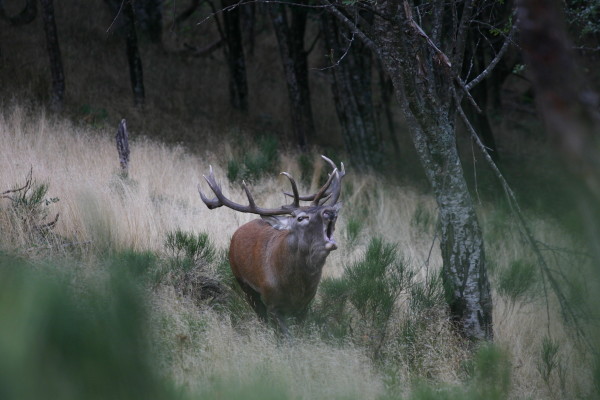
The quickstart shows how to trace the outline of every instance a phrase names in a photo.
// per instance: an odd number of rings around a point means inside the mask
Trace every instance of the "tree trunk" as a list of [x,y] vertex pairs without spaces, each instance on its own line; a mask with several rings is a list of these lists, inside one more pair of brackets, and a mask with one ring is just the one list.
[[137,25],[142,37],[147,36],[152,43],[160,43],[162,38],[162,0],[135,0],[133,5],[136,18]]
[[293,15],[292,29],[290,29],[284,7],[278,3],[268,6],[277,39],[288,90],[292,127],[299,147],[304,150],[307,145],[307,138],[313,136],[315,130],[310,99],[310,93],[308,84],[307,55],[304,49],[304,33],[307,16],[300,11]]
[[348,43],[344,38],[350,36],[349,32],[341,28],[333,16],[323,13],[321,29],[323,33],[326,54],[330,55],[333,66],[329,69],[333,78],[332,87],[337,114],[342,128],[342,134],[346,150],[359,168],[378,167],[382,164],[382,156],[381,135],[375,120],[375,115],[372,98],[372,84],[371,80],[372,68],[371,52],[365,45],[359,42]]
[[[230,75],[229,83],[230,99],[231,105],[236,109],[245,112],[248,110],[248,92],[245,61],[240,23],[240,7],[236,6],[223,12],[224,26],[227,43],[227,58]],[[230,0],[223,0],[221,5],[225,8],[235,5],[238,2]]]
[[469,193],[457,150],[451,100],[451,96],[444,97],[446,93],[451,93],[452,81],[449,74],[432,69],[434,65],[439,65],[439,55],[435,54],[416,28],[410,15],[397,9],[392,2],[384,2],[379,15],[397,15],[395,19],[376,18],[374,35],[382,64],[391,79],[421,163],[434,192],[439,209],[439,220],[441,228],[440,243],[443,261],[442,273],[446,295],[451,314],[465,337],[477,340],[489,340],[493,339],[492,318],[492,302],[485,264],[483,240],[473,203]]
[[394,93],[393,85],[383,69],[380,62],[378,65],[378,70],[380,91],[382,106],[387,124],[389,137],[395,152],[395,157],[397,158],[401,157],[401,149],[397,138],[395,125],[394,122],[394,113],[393,115],[391,104]]
[[50,64],[52,79],[51,103],[51,108],[56,111],[60,111],[63,107],[65,88],[65,83],[64,74],[56,26],[55,19],[53,0],[41,0],[43,12],[43,18],[46,41]]
[[135,106],[142,107],[145,100],[145,92],[143,78],[142,62],[139,52],[135,24],[135,18],[132,0],[124,0],[123,9],[123,14],[125,19],[126,41],[126,50],[130,73],[130,77],[133,93]]

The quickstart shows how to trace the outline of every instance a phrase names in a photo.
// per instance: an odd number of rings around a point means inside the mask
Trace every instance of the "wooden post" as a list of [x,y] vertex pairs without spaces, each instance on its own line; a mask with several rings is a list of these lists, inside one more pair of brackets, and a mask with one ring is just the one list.
[[128,141],[128,133],[126,125],[126,120],[122,119],[119,125],[117,133],[115,137],[117,150],[118,151],[122,176],[126,178],[128,177],[128,169],[129,157],[130,153]]

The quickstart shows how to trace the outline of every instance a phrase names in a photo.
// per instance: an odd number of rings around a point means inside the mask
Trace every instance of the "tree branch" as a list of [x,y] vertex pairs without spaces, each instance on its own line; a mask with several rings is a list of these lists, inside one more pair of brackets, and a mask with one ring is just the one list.
[[507,51],[510,45],[513,41],[514,34],[516,30],[516,25],[513,25],[509,34],[506,38],[501,48],[498,52],[494,58],[482,72],[476,77],[467,84],[465,86],[466,90],[468,91],[478,84],[490,74],[502,58]]
[[545,259],[531,230],[524,217],[514,193],[506,180],[492,159],[460,105],[460,101],[455,90],[451,87],[452,93],[455,99],[457,110],[470,135],[481,151],[485,159],[499,181],[504,191],[512,212],[515,216],[523,234],[526,238],[536,257],[543,275],[547,278],[559,302],[563,315],[572,322],[576,333],[585,343],[591,350],[593,348],[582,327],[577,316],[573,310],[569,305],[567,300]]
[[381,56],[379,49],[373,40],[368,37],[361,29],[359,29],[355,21],[351,21],[332,4],[327,0],[322,0],[322,2],[326,7],[326,9],[334,15],[341,22],[355,35],[375,54],[379,57]]

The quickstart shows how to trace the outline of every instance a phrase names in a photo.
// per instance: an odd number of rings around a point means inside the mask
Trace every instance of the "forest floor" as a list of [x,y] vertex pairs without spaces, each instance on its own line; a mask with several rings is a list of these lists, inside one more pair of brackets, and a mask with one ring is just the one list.
[[[557,302],[541,276],[532,251],[527,247],[509,210],[483,201],[478,207],[486,244],[486,258],[493,289],[494,344],[473,349],[459,338],[448,319],[438,272],[441,264],[436,232],[436,206],[432,197],[414,186],[388,181],[380,175],[347,170],[342,197],[343,207],[335,234],[340,248],[327,259],[322,284],[305,325],[293,327],[294,339],[288,343],[257,320],[240,295],[228,269],[226,250],[233,231],[254,217],[227,209],[207,210],[196,189],[211,164],[224,192],[241,201],[239,178],[249,179],[258,204],[280,206],[287,181],[277,173],[287,171],[298,178],[302,192],[316,188],[326,172],[317,152],[308,156],[291,150],[273,152],[273,141],[220,140],[203,152],[140,137],[132,139],[129,176],[120,174],[113,129],[78,123],[13,103],[0,114],[0,192],[21,188],[32,177],[28,189],[4,193],[0,201],[0,293],[0,352],[9,355],[0,359],[0,370],[12,371],[2,386],[17,398],[80,398],[96,392],[109,397],[131,397],[132,393],[164,398],[337,398],[354,399],[405,398],[588,398],[595,395],[593,357],[562,319]],[[586,259],[581,245],[558,223],[531,211],[527,216],[537,239],[546,246],[550,267],[564,275],[570,297],[585,301]],[[382,312],[382,293],[372,292],[365,307],[356,301],[348,270],[379,268],[381,291],[399,290],[388,315]],[[346,286],[344,301],[332,290]]]

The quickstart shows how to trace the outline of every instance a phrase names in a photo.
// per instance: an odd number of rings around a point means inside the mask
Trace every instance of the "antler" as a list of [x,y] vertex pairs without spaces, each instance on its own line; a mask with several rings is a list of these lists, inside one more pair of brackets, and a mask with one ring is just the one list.
[[222,193],[221,188],[216,181],[212,167],[210,166],[208,177],[203,175],[209,186],[217,197],[210,199],[203,194],[198,184],[198,190],[202,200],[210,210],[218,207],[225,206],[234,210],[246,213],[252,213],[266,216],[271,215],[278,215],[289,214],[295,209],[299,207],[299,198],[297,186],[291,175],[286,172],[281,172],[290,180],[292,187],[294,200],[292,204],[281,207],[277,209],[269,209],[256,206],[255,202],[245,182],[241,183],[248,199],[248,204],[247,206],[236,203],[226,198]]
[[[341,192],[341,181],[345,174],[345,168],[343,162],[341,164],[341,169],[339,170],[333,161],[322,154],[321,158],[329,164],[333,168],[333,172],[329,174],[329,177],[327,181],[315,194],[298,196],[299,200],[306,201],[312,201],[314,205],[319,205],[319,201],[323,201],[322,205],[331,200],[330,204],[335,204],[339,199]],[[284,192],[285,195],[292,197],[292,194]],[[331,186],[330,190],[326,190]]]

